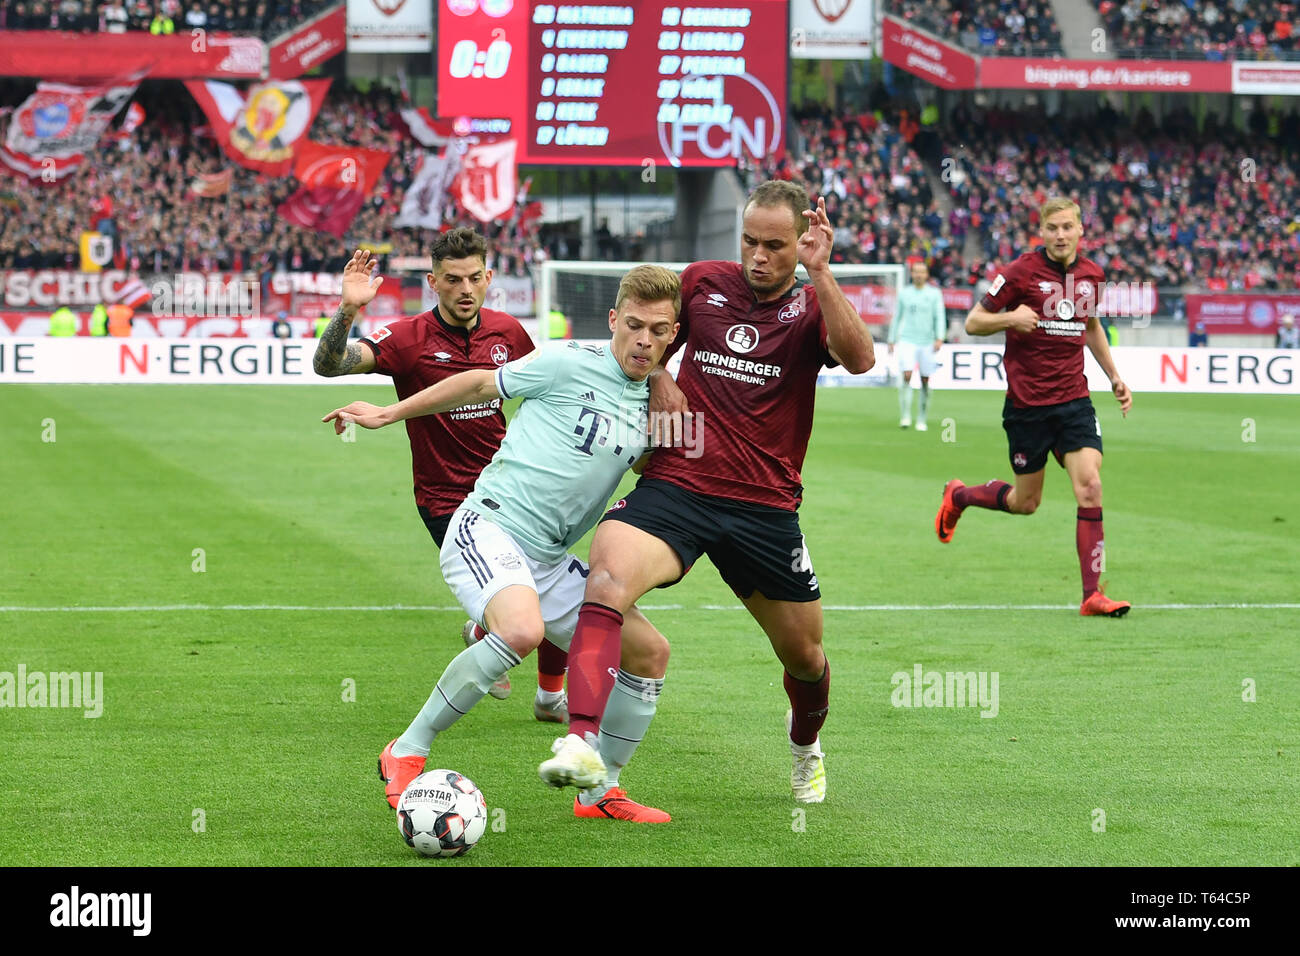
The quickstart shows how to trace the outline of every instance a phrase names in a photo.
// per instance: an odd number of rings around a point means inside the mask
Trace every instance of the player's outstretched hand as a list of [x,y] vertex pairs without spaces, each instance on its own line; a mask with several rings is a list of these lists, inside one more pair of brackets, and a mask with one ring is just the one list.
[[815,210],[806,210],[801,214],[809,220],[809,227],[798,240],[797,245],[798,260],[809,272],[826,267],[829,263],[834,239],[834,233],[826,213],[824,197],[819,196]]
[[650,447],[680,447],[683,443],[683,422],[691,417],[687,399],[672,377],[665,371],[657,371],[650,376],[649,418],[650,426]]
[[1008,329],[1024,333],[1031,333],[1037,328],[1039,316],[1036,310],[1031,306],[1023,303],[1007,315],[1008,321]]
[[1115,396],[1120,405],[1122,413],[1125,417],[1132,406],[1132,394],[1128,386],[1121,380],[1117,378],[1112,383],[1112,389]]
[[383,277],[375,275],[379,259],[373,258],[367,250],[358,249],[345,265],[342,280],[342,305],[346,308],[360,309],[372,301],[383,281]]
[[385,408],[368,403],[358,401],[334,410],[322,418],[323,423],[333,421],[336,434],[342,434],[349,423],[355,423],[367,429],[377,429],[390,423],[385,414]]

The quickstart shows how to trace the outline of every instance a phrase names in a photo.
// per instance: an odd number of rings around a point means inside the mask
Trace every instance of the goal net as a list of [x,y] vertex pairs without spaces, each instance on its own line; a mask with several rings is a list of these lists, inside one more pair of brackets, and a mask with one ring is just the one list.
[[[547,261],[541,264],[536,300],[539,338],[544,348],[546,341],[568,337],[584,341],[605,342],[609,339],[608,312],[614,305],[620,280],[638,262]],[[883,341],[892,318],[898,291],[906,279],[905,267],[900,264],[857,265],[833,264],[831,270],[842,290],[879,341]],[[861,376],[848,376],[842,369],[824,370],[818,384],[882,385],[887,377],[884,361],[878,361],[876,370]],[[661,263],[679,273],[690,263]],[[807,274],[800,266],[796,273],[800,280],[807,281]],[[552,313],[561,313],[564,319],[552,318]]]

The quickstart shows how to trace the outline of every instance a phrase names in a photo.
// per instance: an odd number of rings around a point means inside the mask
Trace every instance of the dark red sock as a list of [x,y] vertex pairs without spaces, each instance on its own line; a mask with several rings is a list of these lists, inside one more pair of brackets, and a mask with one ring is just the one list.
[[589,602],[581,607],[569,654],[569,689],[568,694],[569,732],[583,738],[586,732],[598,733],[599,723],[613,686],[621,655],[621,633],[623,615],[612,608]]
[[994,510],[1006,511],[1005,499],[1012,487],[1007,482],[994,479],[982,485],[961,487],[953,493],[953,502],[960,507],[974,506]]
[[802,746],[811,745],[816,739],[827,717],[830,676],[828,660],[822,675],[817,681],[803,681],[793,677],[787,670],[784,674],[784,686],[791,704],[792,712],[791,741]]
[[563,690],[565,673],[568,663],[568,653],[553,644],[545,638],[537,648],[538,685],[544,691],[557,692]]
[[1101,508],[1085,508],[1081,507],[1077,509],[1076,544],[1080,565],[1084,601],[1098,589],[1098,582],[1104,561],[1104,540]]

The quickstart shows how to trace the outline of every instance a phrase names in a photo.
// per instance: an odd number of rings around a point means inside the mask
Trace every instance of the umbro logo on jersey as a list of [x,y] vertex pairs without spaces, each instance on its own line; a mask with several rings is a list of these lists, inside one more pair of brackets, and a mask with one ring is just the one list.
[[591,402],[595,403],[595,397],[593,391],[587,391],[580,396],[582,401]]
[[1047,281],[1040,281],[1038,285],[1041,293],[1048,294],[1052,293],[1054,288],[1054,283]]
[[451,354],[439,351],[434,353],[434,357],[437,362],[444,363],[449,362],[452,358]]
[[734,352],[745,354],[752,352],[759,342],[759,332],[754,326],[746,324],[739,324],[731,327],[726,333],[725,340],[728,347]]
[[727,303],[728,299],[723,295],[719,293],[710,293],[708,296],[708,303],[717,307],[721,307]]
[[498,343],[491,348],[490,355],[496,365],[500,366],[505,364],[509,359],[508,351],[505,345]]

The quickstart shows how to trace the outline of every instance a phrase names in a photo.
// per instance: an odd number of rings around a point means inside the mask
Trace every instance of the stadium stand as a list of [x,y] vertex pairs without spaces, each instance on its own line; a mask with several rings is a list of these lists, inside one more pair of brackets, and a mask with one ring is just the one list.
[[269,39],[337,4],[338,0],[186,0],[110,0],[101,4],[89,0],[0,0],[0,30],[57,30],[88,33],[137,31],[166,34],[198,29],[241,35],[255,35]]
[[1050,3],[1045,0],[1032,0],[1026,3],[1013,3],[996,0],[891,0],[886,9],[890,13],[973,52],[988,55],[1026,56],[1061,53],[1061,33]]
[[1110,45],[1126,58],[1156,57],[1205,58],[1213,60],[1236,59],[1300,59],[1295,36],[1296,5],[1269,0],[1222,0],[1218,4],[1204,0],[1093,0],[1110,37]]
[[[954,160],[946,182],[954,208],[945,216],[930,189],[921,159],[900,132],[900,111],[882,120],[869,114],[845,120],[824,115],[803,116],[793,129],[788,153],[750,171],[751,184],[773,176],[805,183],[811,195],[825,193],[837,233],[836,262],[900,262],[917,253],[931,259],[932,271],[944,281],[972,281],[984,273],[986,261],[1003,262],[1036,243],[1036,207],[1051,194],[1075,195],[1083,208],[1087,251],[1115,281],[1155,281],[1158,285],[1186,289],[1272,290],[1300,288],[1300,164],[1296,160],[1300,131],[1296,115],[1254,113],[1246,132],[1218,126],[1211,118],[1199,131],[1190,112],[1171,113],[1160,125],[1143,113],[1129,120],[1112,112],[1066,120],[1030,110],[986,110],[958,105],[943,127],[942,156]],[[1252,157],[1251,179],[1243,178],[1240,158]],[[970,229],[975,242],[964,242]]]
[[[144,83],[136,96],[149,118],[128,140],[106,140],[67,181],[47,185],[18,176],[0,177],[0,268],[77,268],[79,231],[110,219],[129,267],[151,272],[268,270],[317,271],[337,268],[344,249],[357,242],[390,242],[393,255],[421,255],[433,231],[392,227],[421,152],[419,145],[399,132],[396,95],[384,90],[332,90],[309,134],[319,142],[396,150],[392,160],[343,241],[285,222],[276,209],[299,185],[293,178],[269,179],[230,163],[213,140],[198,133],[207,121],[180,84]],[[470,219],[451,199],[443,212],[448,225],[474,225],[493,240],[494,267],[506,275],[523,275],[533,259],[544,255],[533,224],[521,224],[521,218],[485,226]],[[189,185],[198,175],[233,168],[232,184],[226,196],[203,199],[190,193]],[[0,105],[13,108],[31,91],[31,84],[0,84]]]

